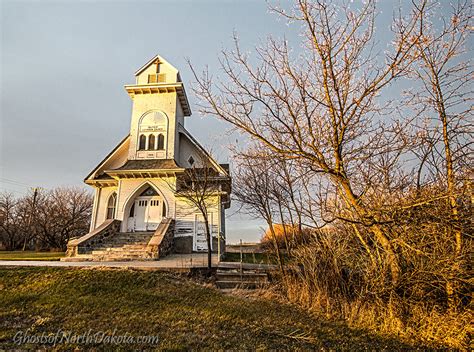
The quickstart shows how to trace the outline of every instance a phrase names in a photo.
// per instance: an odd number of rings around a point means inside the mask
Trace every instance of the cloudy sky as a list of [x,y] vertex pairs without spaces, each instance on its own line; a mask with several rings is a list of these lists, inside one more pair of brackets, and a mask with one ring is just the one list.
[[[47,189],[62,185],[84,186],[82,180],[129,131],[131,101],[122,86],[134,82],[134,72],[157,53],[165,58],[181,71],[194,114],[186,120],[186,126],[203,145],[212,148],[220,162],[230,162],[224,146],[235,143],[237,136],[226,133],[229,126],[208,116],[200,116],[195,107],[196,100],[191,91],[192,76],[185,60],[188,56],[198,71],[208,65],[211,72],[218,74],[218,56],[221,49],[230,47],[233,30],[237,31],[244,49],[250,49],[269,34],[279,37],[284,36],[297,45],[297,28],[286,24],[268,11],[265,1],[76,1],[1,1],[1,57],[0,182],[0,191],[8,190],[18,195],[24,194],[29,187],[40,186]],[[259,239],[259,222],[244,220],[231,209],[228,224],[230,242]],[[398,1],[386,0],[381,3],[382,14],[378,20],[386,32],[393,7]]]

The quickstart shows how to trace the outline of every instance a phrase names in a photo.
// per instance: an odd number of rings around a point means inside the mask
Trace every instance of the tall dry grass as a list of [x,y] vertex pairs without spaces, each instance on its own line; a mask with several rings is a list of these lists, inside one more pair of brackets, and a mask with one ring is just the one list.
[[[285,276],[280,278],[284,295],[289,300],[327,317],[345,320],[349,326],[366,329],[376,334],[397,337],[409,342],[432,346],[468,350],[472,331],[472,304],[470,298],[470,266],[467,261],[453,271],[449,238],[442,242],[427,235],[428,228],[423,227],[425,236],[431,237],[431,241],[422,242],[419,235],[417,244],[411,243],[413,247],[409,252],[402,244],[397,248],[403,264],[403,272],[400,282],[394,287],[387,274],[389,270],[384,263],[383,254],[373,247],[374,262],[367,251],[350,233],[350,228],[342,226],[328,231],[319,231],[311,242],[293,249]],[[457,279],[457,303],[455,307],[449,306],[445,290],[446,280]],[[404,234],[399,236],[400,241],[409,241],[409,237],[414,235],[413,229],[407,227]],[[465,253],[472,253],[472,241],[465,241]]]

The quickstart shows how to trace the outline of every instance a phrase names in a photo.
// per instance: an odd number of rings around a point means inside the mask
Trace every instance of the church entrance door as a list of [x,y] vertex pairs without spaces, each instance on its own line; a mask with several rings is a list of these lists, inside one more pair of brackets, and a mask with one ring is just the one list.
[[155,231],[162,219],[161,212],[161,202],[159,197],[139,197],[135,200],[134,213],[134,231]]
[[132,231],[155,231],[163,218],[163,199],[150,187],[139,196],[135,200],[130,212],[128,220],[128,228]]

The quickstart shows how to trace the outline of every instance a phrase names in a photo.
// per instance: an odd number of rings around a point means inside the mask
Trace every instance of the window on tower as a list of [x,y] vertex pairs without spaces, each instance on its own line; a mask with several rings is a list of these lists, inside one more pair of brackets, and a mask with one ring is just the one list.
[[142,134],[141,136],[140,134],[139,141],[139,150],[145,150],[146,148],[146,136]]
[[158,136],[157,147],[158,150],[164,150],[164,136],[163,134],[159,134]]
[[157,158],[163,158],[166,144],[168,129],[168,118],[164,112],[154,110],[150,110],[141,116],[138,123],[138,130],[136,146],[137,154],[137,158],[141,159],[142,158],[148,159]]
[[149,74],[148,77],[148,82],[149,84],[156,83],[166,83],[166,74],[164,73],[158,73],[156,74]]
[[155,74],[149,74],[148,77],[148,83],[156,83],[157,81],[157,75]]
[[155,148],[155,137],[152,133],[148,138],[149,138],[148,145],[148,150],[154,150]]

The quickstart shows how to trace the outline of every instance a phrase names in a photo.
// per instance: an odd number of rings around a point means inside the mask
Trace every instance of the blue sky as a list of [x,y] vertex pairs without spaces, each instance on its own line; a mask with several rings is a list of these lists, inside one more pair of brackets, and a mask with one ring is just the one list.
[[[218,74],[218,56],[221,49],[230,47],[233,30],[237,32],[243,47],[249,49],[270,34],[277,37],[285,36],[297,46],[298,27],[288,25],[269,12],[265,1],[27,1],[12,1],[2,0],[1,5],[1,48],[0,191],[8,190],[20,195],[27,191],[29,185],[51,188],[61,185],[85,186],[81,181],[90,171],[129,131],[131,102],[123,86],[134,82],[134,71],[158,53],[178,68],[185,83],[193,112],[186,122],[186,126],[202,144],[213,150],[220,162],[229,162],[226,149],[218,146],[234,143],[237,136],[226,133],[229,126],[208,116],[200,116],[195,105],[196,100],[191,91],[192,76],[185,60],[187,56],[199,71],[207,65],[212,73]],[[234,214],[227,219],[229,242],[258,239],[260,234],[259,222],[244,219]],[[387,32],[393,8],[399,1],[380,1],[382,32]]]

